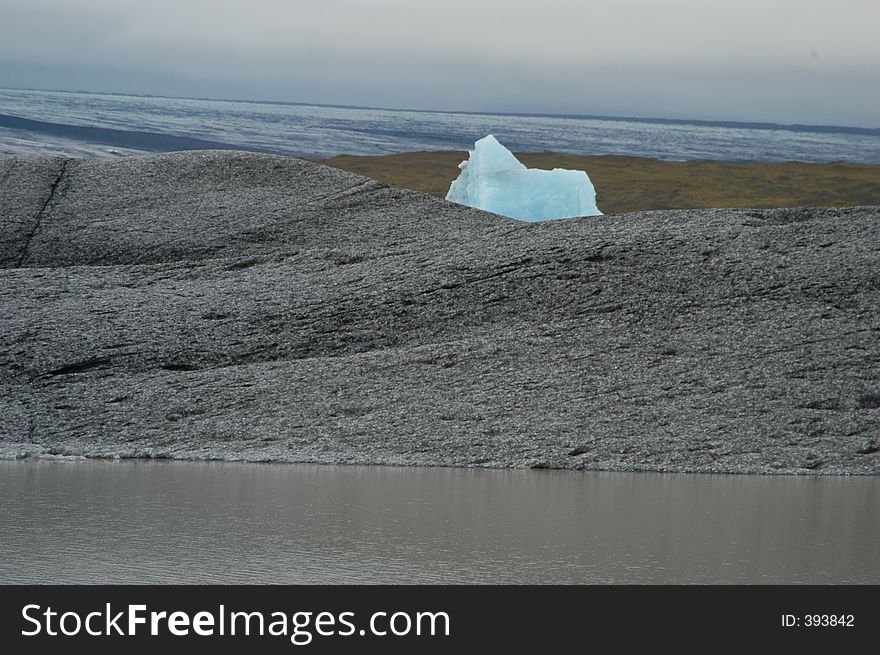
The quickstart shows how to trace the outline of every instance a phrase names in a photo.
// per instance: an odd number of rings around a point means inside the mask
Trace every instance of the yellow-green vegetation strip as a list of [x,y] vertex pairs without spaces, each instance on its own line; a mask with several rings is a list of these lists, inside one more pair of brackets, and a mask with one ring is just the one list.
[[[659,209],[736,207],[767,208],[808,206],[833,207],[880,205],[880,165],[839,163],[819,164],[795,162],[773,163],[728,163],[709,161],[676,162],[626,156],[581,156],[556,153],[517,153],[520,160],[529,167],[546,169],[563,168],[587,171],[597,190],[597,204],[604,213],[612,213]],[[467,152],[414,152],[383,156],[340,156],[316,161],[385,182],[392,186],[411,189],[445,197],[451,182],[458,174],[458,164],[467,157]]]

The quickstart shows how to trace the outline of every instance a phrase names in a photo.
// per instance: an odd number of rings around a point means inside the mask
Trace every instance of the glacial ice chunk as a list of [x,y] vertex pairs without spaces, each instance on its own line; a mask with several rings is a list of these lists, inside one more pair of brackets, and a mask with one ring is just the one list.
[[543,170],[527,168],[491,134],[475,142],[474,150],[469,151],[469,159],[461,162],[459,176],[451,185],[446,197],[450,201],[485,210],[512,218],[531,222],[569,217],[602,215],[596,204],[596,192],[586,172],[566,169]]

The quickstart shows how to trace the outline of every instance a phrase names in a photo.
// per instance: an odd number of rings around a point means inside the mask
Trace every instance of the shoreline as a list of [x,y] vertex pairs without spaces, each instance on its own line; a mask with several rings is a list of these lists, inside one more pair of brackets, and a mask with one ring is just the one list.
[[682,468],[645,468],[627,467],[613,468],[557,467],[537,465],[525,466],[496,466],[481,464],[460,464],[354,461],[345,459],[323,461],[301,460],[279,460],[209,457],[190,457],[161,454],[157,455],[119,454],[96,455],[88,454],[54,454],[46,452],[21,455],[0,454],[0,464],[16,462],[53,462],[60,463],[89,462],[159,464],[218,464],[261,465],[287,467],[326,467],[412,469],[442,469],[460,471],[500,472],[573,473],[632,474],[683,476],[759,477],[804,478],[864,478],[879,475],[873,471],[847,471],[837,472],[820,469],[816,470],[713,470]]

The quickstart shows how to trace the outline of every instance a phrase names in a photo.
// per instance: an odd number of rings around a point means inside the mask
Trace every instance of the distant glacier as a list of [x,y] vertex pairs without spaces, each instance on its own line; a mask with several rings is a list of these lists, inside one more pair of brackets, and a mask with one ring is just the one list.
[[[617,154],[670,160],[777,161],[880,163],[880,130],[870,129],[648,119],[456,113],[251,102],[0,89],[0,154],[64,154],[74,156],[131,154],[146,151],[188,149],[201,141],[233,148],[307,157],[330,157],[338,154],[377,155],[414,151],[467,150],[477,139],[490,133],[515,152],[552,151],[585,155]],[[51,124],[54,128],[31,124],[27,130],[17,118]],[[77,128],[104,130],[100,140]],[[171,138],[147,138],[145,134]]]

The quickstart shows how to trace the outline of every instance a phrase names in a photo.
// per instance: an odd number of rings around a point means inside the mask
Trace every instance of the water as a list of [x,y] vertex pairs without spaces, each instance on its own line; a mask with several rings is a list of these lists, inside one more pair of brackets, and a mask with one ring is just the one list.
[[748,125],[653,122],[637,120],[531,116],[484,115],[296,105],[0,89],[0,114],[71,126],[111,128],[121,132],[113,139],[96,142],[83,133],[74,138],[5,127],[0,115],[0,154],[64,154],[78,156],[136,153],[125,137],[126,132],[144,131],[203,139],[239,147],[299,156],[322,157],[339,154],[372,155],[424,150],[464,150],[489,132],[514,151],[552,151],[591,155],[610,154],[641,156],[672,160],[711,159],[729,161],[880,162],[880,130],[849,131],[818,128],[813,130],[761,129]]
[[0,583],[815,583],[880,583],[880,514],[877,510],[880,479],[867,477],[729,476],[367,467],[139,461],[0,461]]

